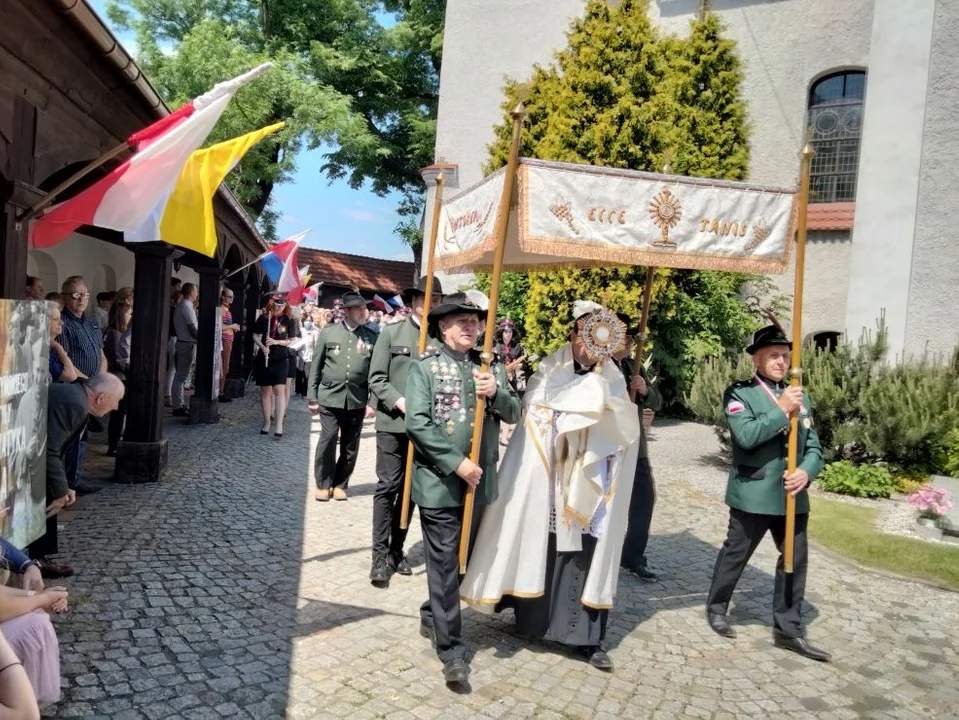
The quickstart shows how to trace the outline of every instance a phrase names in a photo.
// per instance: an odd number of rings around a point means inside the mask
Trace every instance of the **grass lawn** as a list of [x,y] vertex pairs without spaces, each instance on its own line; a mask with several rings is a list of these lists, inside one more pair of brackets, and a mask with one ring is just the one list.
[[861,565],[930,581],[959,590],[959,547],[882,534],[875,529],[876,509],[848,504],[818,497],[810,497],[811,509],[808,532],[809,538],[826,549],[846,557]]

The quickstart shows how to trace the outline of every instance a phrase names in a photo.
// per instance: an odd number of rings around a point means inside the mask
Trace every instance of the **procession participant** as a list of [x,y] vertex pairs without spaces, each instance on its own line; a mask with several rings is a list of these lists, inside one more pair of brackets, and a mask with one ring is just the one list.
[[496,340],[493,350],[495,356],[505,367],[508,380],[521,397],[526,388],[526,379],[525,350],[519,339],[519,334],[515,327],[515,323],[510,318],[505,318],[497,325]]
[[[790,364],[791,343],[777,325],[771,325],[757,331],[747,351],[752,357],[757,372],[751,379],[733,384],[725,392],[723,402],[732,442],[732,466],[729,473],[726,496],[730,516],[727,537],[717,558],[707,601],[706,615],[711,629],[729,639],[737,635],[728,622],[726,612],[736,585],[752,554],[768,531],[782,554],[784,544],[786,493],[795,496],[796,505],[793,574],[784,573],[784,560],[781,554],[776,568],[773,603],[774,642],[776,646],[818,661],[829,661],[830,654],[811,645],[805,638],[801,613],[807,569],[807,529],[809,502],[806,490],[823,465],[820,441],[813,427],[808,398],[800,387],[789,387],[784,379]],[[790,413],[799,412],[797,470],[787,473],[787,441],[790,430]]]
[[[377,453],[376,470],[378,479],[373,501],[372,562],[370,581],[376,587],[387,588],[392,574],[411,575],[412,571],[403,551],[407,530],[401,529],[402,494],[409,444],[405,428],[407,372],[410,360],[418,355],[419,338],[425,304],[426,278],[421,277],[416,287],[406,288],[401,295],[404,305],[411,308],[411,315],[401,322],[386,326],[379,336],[373,350],[369,378],[370,391],[376,398],[376,440]],[[432,280],[433,306],[441,300],[442,288],[439,279]]]
[[[481,507],[496,499],[499,423],[515,423],[521,415],[521,404],[506,381],[502,366],[494,363],[490,372],[480,373],[480,354],[475,349],[476,338],[487,312],[471,302],[463,292],[446,296],[428,315],[430,326],[442,340],[440,348],[431,348],[409,365],[406,389],[406,428],[415,449],[411,499],[419,506],[425,550],[429,598],[421,607],[421,634],[430,639],[444,665],[444,678],[447,683],[462,683],[468,679],[467,648],[461,636],[458,547],[462,525],[462,509],[467,486],[475,488],[475,507]],[[477,396],[486,396],[487,403],[478,464],[469,460]]]
[[613,605],[640,435],[638,415],[629,400],[626,382],[616,364],[606,361],[599,369],[591,338],[583,334],[588,322],[618,323],[615,317],[594,302],[576,301],[570,342],[542,361],[529,382],[523,401],[527,412],[525,422],[518,426],[501,465],[502,491],[498,499],[488,507],[479,528],[474,552],[461,587],[461,597],[473,604],[514,609],[518,632],[575,647],[582,657],[598,669],[612,670],[614,664],[603,647],[609,610]]
[[[308,407],[311,413],[320,415],[321,434],[317,445],[314,466],[316,487],[315,500],[326,502],[332,497],[339,501],[348,500],[347,487],[356,462],[360,438],[369,392],[368,380],[371,354],[377,335],[365,326],[368,315],[368,302],[357,292],[347,292],[342,297],[343,321],[324,328],[318,335],[311,365],[308,386]],[[339,437],[340,455],[336,457],[336,446]]]
[[655,487],[648,455],[646,429],[642,421],[643,409],[660,410],[663,403],[662,397],[658,390],[649,383],[641,363],[637,373],[634,368],[635,364],[633,356],[634,342],[633,338],[639,335],[639,328],[633,328],[631,319],[625,314],[617,313],[617,317],[630,329],[630,338],[626,346],[616,359],[631,390],[635,391],[635,401],[640,419],[640,437],[637,463],[628,515],[628,522],[621,561],[621,567],[632,572],[645,582],[655,582],[658,576],[649,569],[645,553],[648,542],[652,515],[655,502]]

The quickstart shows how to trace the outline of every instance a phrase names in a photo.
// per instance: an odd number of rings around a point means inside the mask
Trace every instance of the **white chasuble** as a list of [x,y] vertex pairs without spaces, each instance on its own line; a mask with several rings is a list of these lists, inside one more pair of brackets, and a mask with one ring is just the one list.
[[499,470],[499,497],[485,511],[461,588],[462,599],[477,605],[494,605],[506,594],[521,597],[537,597],[544,593],[549,532],[555,530],[557,552],[580,552],[582,534],[587,531],[598,538],[581,601],[591,608],[611,608],[614,600],[640,439],[640,421],[621,371],[612,363],[606,363],[601,371],[577,375],[570,344],[544,359],[529,382],[524,399],[524,422],[516,427]]

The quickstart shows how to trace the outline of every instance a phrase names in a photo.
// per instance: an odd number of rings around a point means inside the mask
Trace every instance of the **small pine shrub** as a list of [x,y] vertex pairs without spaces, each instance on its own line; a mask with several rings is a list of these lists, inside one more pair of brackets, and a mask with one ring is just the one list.
[[830,492],[864,498],[889,498],[895,488],[895,480],[887,468],[875,465],[863,465],[857,466],[850,462],[843,460],[828,465],[821,471],[816,480],[821,489]]
[[959,427],[956,427],[947,432],[940,444],[936,456],[936,471],[944,473],[950,476],[959,478]]

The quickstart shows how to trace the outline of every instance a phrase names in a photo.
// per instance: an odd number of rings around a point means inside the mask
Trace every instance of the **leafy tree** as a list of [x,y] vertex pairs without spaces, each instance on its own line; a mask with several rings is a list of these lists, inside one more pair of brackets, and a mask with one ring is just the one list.
[[[432,162],[445,1],[441,0],[134,0],[111,0],[107,10],[116,26],[136,30],[142,66],[171,105],[182,102],[221,79],[270,58],[278,68],[243,91],[228,110],[218,129],[287,120],[289,127],[269,145],[255,149],[229,182],[254,215],[270,218],[269,199],[274,185],[287,179],[295,167],[295,154],[304,147],[313,149],[323,144],[333,147],[321,169],[328,179],[346,178],[354,189],[368,183],[380,196],[398,190],[403,196],[398,212],[407,219],[397,229],[405,240],[417,246],[424,188],[418,169]],[[387,28],[381,21],[386,12],[397,21]]]
[[[738,179],[747,175],[748,150],[745,108],[740,96],[742,73],[733,42],[721,37],[719,21],[712,13],[692,22],[689,38],[661,37],[649,19],[647,0],[624,0],[615,6],[602,0],[589,0],[583,17],[573,22],[567,44],[550,67],[535,67],[529,82],[508,81],[504,112],[523,99],[528,115],[522,133],[522,154],[537,158],[658,172],[668,161],[674,172],[696,176]],[[759,325],[742,296],[749,282],[769,287],[761,278],[744,274],[660,269],[655,273],[648,335],[665,396],[679,401],[689,391],[699,359],[744,346],[747,335]],[[639,319],[646,268],[634,267],[531,273],[524,317],[529,349],[544,355],[563,343],[568,333],[572,302],[579,297],[591,297]],[[495,170],[507,161],[511,122],[505,121],[496,127],[487,170]]]

